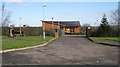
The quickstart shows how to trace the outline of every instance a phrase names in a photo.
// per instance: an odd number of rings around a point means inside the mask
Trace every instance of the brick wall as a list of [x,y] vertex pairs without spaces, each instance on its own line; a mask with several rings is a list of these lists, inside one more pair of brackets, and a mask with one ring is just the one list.
[[[44,29],[45,27],[45,30],[48,30],[52,28],[52,24],[47,22],[43,23],[42,21],[42,25]],[[56,29],[60,26],[58,24],[54,24],[53,27],[55,29]]]
[[75,33],[80,33],[80,27],[76,27],[75,29]]

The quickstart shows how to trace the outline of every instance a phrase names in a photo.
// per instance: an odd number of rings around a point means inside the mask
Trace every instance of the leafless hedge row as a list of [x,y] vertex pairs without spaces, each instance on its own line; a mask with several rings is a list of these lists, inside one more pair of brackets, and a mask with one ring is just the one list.
[[[42,35],[42,27],[27,27],[26,30],[26,35],[29,36],[38,36]],[[2,29],[2,35],[7,36],[9,35],[9,27],[2,27],[1,31]],[[19,34],[20,28],[18,27],[14,27],[14,32],[15,34]]]
[[[27,27],[25,31],[27,37],[28,36],[42,36],[43,35],[43,31],[42,27]],[[7,27],[2,27],[2,29],[0,29],[0,31],[2,31],[1,35],[2,34],[4,36],[9,36],[9,29],[11,28]],[[46,31],[46,36],[54,36],[54,30],[46,30],[45,33]],[[14,34],[20,34],[20,27],[14,27]],[[23,34],[23,31],[22,32]]]

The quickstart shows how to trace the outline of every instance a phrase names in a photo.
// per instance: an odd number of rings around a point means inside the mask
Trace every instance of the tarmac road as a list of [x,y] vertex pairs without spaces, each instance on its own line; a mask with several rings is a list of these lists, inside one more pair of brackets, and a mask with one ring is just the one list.
[[46,46],[37,48],[30,49],[17,51],[13,52],[9,52],[9,53],[2,54],[2,62],[3,66],[5,64],[11,65],[12,64],[21,64],[19,65],[24,64],[29,64],[31,65],[36,64],[34,65],[39,64],[78,64],[82,65],[91,64],[89,65],[95,64],[93,65],[98,64],[98,65],[101,64],[108,64],[112,65],[115,64],[115,66],[118,62],[118,47],[115,47],[103,45],[94,43],[90,41],[84,36],[76,35],[72,35],[74,36],[65,36],[57,39],[53,41]]

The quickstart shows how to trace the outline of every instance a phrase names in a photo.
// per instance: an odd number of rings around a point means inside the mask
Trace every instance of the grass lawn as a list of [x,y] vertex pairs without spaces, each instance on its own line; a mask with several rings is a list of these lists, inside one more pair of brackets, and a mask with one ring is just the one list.
[[120,39],[117,37],[90,37],[90,39],[97,40],[106,40],[119,41],[120,43]]
[[[43,42],[39,42],[29,41],[2,41],[2,50],[10,49],[17,48],[28,47],[37,45],[42,44],[43,44]],[[0,45],[1,46],[1,43]],[[1,48],[0,49],[1,51]]]
[[9,37],[7,36],[0,36],[0,39],[7,39]]
[[16,39],[23,40],[25,40],[32,41],[30,40],[35,41],[48,41],[54,38],[55,37],[47,36],[46,35],[46,39],[43,39],[43,36],[28,36],[24,37],[20,37]]
[[[43,39],[43,36],[25,36],[27,37],[22,37],[16,38],[23,41],[15,41],[14,40],[8,41],[0,41],[0,47],[3,47],[1,48],[3,49],[0,48],[0,50],[15,49],[16,48],[20,48],[33,46],[45,43],[46,42],[38,42],[41,41],[48,41],[54,38],[55,37],[46,36],[46,39]],[[3,39],[6,39],[7,37],[8,36],[3,36]],[[22,40],[26,40],[24,41]]]

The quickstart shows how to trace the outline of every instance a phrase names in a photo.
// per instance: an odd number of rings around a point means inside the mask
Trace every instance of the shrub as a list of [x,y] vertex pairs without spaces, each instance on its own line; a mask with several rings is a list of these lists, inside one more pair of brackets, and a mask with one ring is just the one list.
[[39,36],[43,34],[43,31],[41,27],[27,27],[26,30],[26,35],[29,36]]
[[54,29],[48,29],[50,30],[45,30],[46,37],[47,36],[54,36],[52,37],[56,36],[54,34]]
[[2,27],[1,31],[2,29],[2,35],[5,36],[9,36],[9,27]]
[[116,28],[115,29],[111,27],[112,28],[108,31],[110,32],[103,33],[98,30],[96,30],[92,31],[91,37],[119,37],[120,31],[120,29]]
[[113,30],[108,23],[106,15],[104,14],[102,19],[101,22],[101,23],[98,29],[97,30],[92,32],[92,36],[107,37],[112,36]]
[[82,32],[81,30],[80,35],[85,35],[86,33],[87,32]]
[[93,32],[92,30],[91,37],[99,37],[99,35],[98,30],[94,30]]

